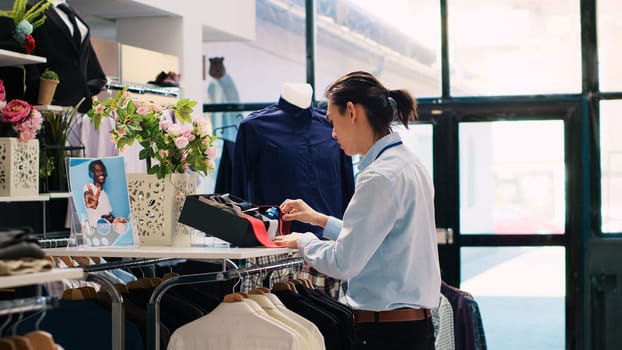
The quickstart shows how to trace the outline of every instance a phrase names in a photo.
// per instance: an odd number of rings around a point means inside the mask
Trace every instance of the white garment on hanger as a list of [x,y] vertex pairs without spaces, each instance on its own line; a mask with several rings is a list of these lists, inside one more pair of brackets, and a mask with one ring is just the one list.
[[[323,348],[319,346],[317,339],[313,339],[313,335],[304,326],[288,316],[275,306],[267,296],[259,294],[248,294],[249,298],[256,301],[269,315],[297,331],[302,337],[304,341],[304,345],[306,349],[315,350],[319,350]],[[322,344],[323,346],[323,339]]]
[[310,350],[310,347],[306,339],[297,329],[293,327],[289,324],[278,318],[276,318],[263,307],[254,299],[250,298],[250,294],[248,298],[244,298],[243,302],[248,304],[260,315],[265,318],[266,321],[271,322],[278,326],[286,328],[293,332],[300,341],[301,346],[300,349]]
[[276,295],[271,293],[265,293],[264,296],[268,297],[271,301],[279,310],[292,319],[303,325],[311,334],[313,339],[316,339],[321,349],[324,350],[325,346],[324,338],[322,334],[314,323],[294,312],[288,309]]
[[184,325],[174,331],[170,338],[167,350],[228,350],[251,349],[265,349],[280,350],[303,349],[299,338],[289,329],[268,321],[256,311],[247,302],[235,302],[231,303],[222,303],[209,313],[198,319]]
[[310,84],[304,83],[283,83],[281,90],[281,97],[288,102],[303,109],[309,108],[311,105],[313,90]]

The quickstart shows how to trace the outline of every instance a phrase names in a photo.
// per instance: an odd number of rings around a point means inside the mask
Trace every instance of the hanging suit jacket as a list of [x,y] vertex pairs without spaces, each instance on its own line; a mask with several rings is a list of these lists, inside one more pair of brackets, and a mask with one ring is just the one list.
[[[36,48],[32,54],[48,58],[46,63],[35,65],[26,65],[26,98],[31,103],[36,104],[39,90],[39,76],[47,68],[58,72],[60,82],[55,93],[53,104],[65,106],[74,106],[83,96],[85,99],[78,111],[84,113],[90,109],[92,105],[91,98],[100,92],[106,82],[106,77],[91,44],[90,37],[90,28],[78,47],[74,42],[71,33],[67,25],[59,15],[54,7],[50,6],[45,12],[47,19],[42,25],[34,30],[32,34],[36,42]],[[86,25],[84,21],[76,14],[77,19],[81,20]]]

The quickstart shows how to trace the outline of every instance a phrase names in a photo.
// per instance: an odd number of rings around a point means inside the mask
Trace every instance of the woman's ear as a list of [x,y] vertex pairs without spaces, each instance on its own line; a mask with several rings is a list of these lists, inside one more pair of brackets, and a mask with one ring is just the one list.
[[350,118],[352,121],[356,119],[357,117],[357,111],[358,113],[356,106],[350,101],[346,103],[346,117]]

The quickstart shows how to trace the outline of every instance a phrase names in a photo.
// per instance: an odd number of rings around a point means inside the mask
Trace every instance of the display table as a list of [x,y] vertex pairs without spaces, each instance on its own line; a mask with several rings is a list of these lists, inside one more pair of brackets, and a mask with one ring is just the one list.
[[140,247],[79,247],[53,248],[43,249],[47,256],[70,256],[132,258],[165,258],[188,259],[243,259],[270,256],[289,253],[295,251],[288,248],[265,248],[261,247],[241,248],[223,248],[201,247],[184,247],[162,246],[144,246]]

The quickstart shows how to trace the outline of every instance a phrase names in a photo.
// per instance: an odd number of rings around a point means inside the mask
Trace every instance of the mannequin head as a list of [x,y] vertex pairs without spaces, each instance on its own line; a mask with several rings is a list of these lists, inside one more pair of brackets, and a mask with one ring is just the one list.
[[281,97],[290,103],[301,108],[305,109],[310,107],[312,99],[313,90],[310,84],[304,83],[283,83],[281,91]]
[[209,73],[210,77],[211,77],[217,80],[221,79],[225,74],[226,72],[224,65],[224,57],[211,57],[213,58],[209,58]]

